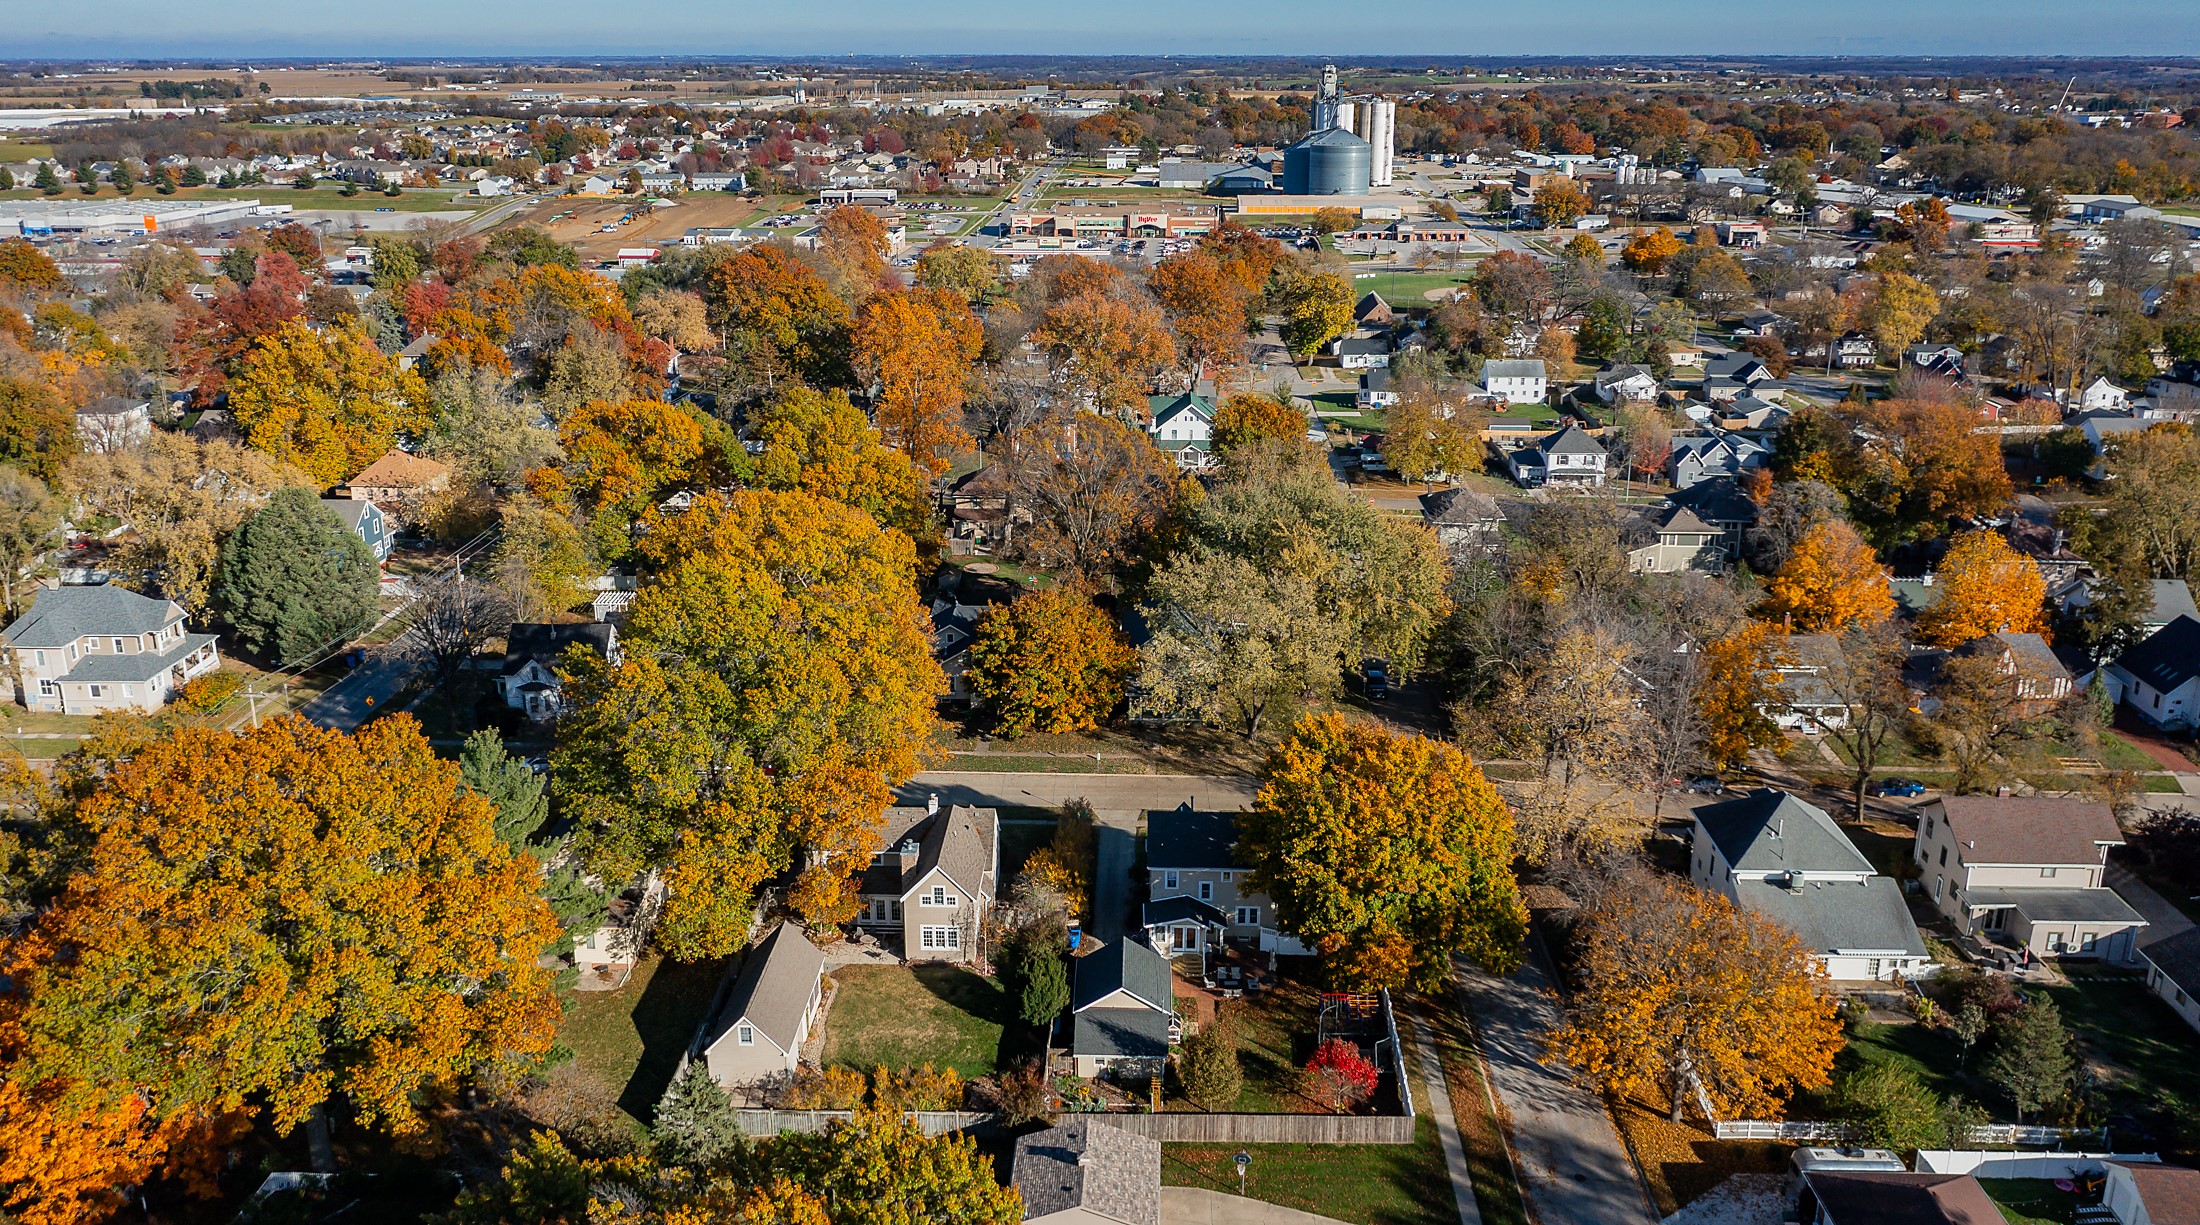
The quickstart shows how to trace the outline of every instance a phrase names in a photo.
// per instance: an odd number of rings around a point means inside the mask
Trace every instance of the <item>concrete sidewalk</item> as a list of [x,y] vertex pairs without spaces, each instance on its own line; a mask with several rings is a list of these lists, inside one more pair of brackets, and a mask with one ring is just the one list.
[[1161,1188],[1161,1225],[1344,1225],[1334,1219],[1235,1195],[1199,1188],[1169,1186]]
[[1474,1195],[1470,1170],[1458,1128],[1435,1038],[1424,1019],[1417,1015],[1413,1019],[1425,1100],[1416,1104],[1436,1121],[1461,1225],[1481,1225],[1479,1206]]
[[1455,966],[1462,997],[1475,1018],[1492,1086],[1509,1114],[1518,1176],[1535,1220],[1573,1225],[1657,1225],[1658,1217],[1647,1202],[1636,1169],[1599,1096],[1561,1064],[1544,1064],[1544,1036],[1560,1022],[1560,1012],[1539,942],[1532,937],[1525,967],[1510,978],[1496,978],[1460,959]]

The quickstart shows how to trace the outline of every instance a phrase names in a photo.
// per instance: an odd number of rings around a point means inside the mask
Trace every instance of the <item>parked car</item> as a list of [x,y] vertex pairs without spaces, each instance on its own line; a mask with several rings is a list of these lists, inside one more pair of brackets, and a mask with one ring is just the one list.
[[1379,659],[1369,659],[1364,662],[1362,672],[1365,691],[1368,698],[1372,700],[1382,700],[1389,696],[1391,689],[1387,661]]
[[1688,780],[1685,785],[1685,790],[1692,794],[1707,795],[1720,795],[1725,793],[1726,788],[1722,780],[1715,776],[1698,776]]
[[1904,778],[1889,778],[1881,781],[1874,789],[1874,794],[1883,797],[1894,797],[1913,798],[1923,795],[1927,789],[1925,784],[1919,780]]

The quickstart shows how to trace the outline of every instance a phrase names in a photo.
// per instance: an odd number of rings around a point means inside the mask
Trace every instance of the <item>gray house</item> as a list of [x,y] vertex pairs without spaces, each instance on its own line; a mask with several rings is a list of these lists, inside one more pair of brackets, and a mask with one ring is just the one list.
[[1115,1071],[1133,1078],[1160,1074],[1179,1031],[1174,1006],[1173,976],[1167,958],[1146,944],[1126,936],[1076,960],[1074,967],[1070,1049],[1077,1075],[1088,1078]]
[[1022,1193],[1025,1222],[1035,1225],[1160,1225],[1161,1143],[1094,1119],[1070,1116],[1057,1126],[1018,1138],[1012,1165],[1012,1184]]
[[378,564],[386,562],[394,549],[394,534],[383,511],[373,501],[349,498],[322,498],[321,503],[335,512],[340,520],[366,544]]
[[1735,434],[1717,432],[1707,435],[1688,435],[1674,438],[1667,466],[1669,475],[1676,489],[1688,489],[1701,482],[1720,477],[1738,477],[1769,462],[1771,451],[1766,446]]
[[1631,573],[1674,573],[1688,571],[1709,574],[1722,574],[1728,566],[1728,553],[1722,542],[1723,531],[1703,521],[1686,507],[1669,504],[1636,517],[1624,534]]
[[1250,871],[1236,858],[1237,813],[1195,810],[1186,805],[1173,810],[1148,812],[1146,844],[1149,884],[1145,923],[1155,948],[1171,955],[1195,954],[1205,948],[1218,929],[1204,921],[1205,912],[1179,922],[1163,918],[1172,899],[1188,898],[1212,908],[1221,916],[1220,932],[1266,952],[1303,956],[1309,952],[1298,939],[1277,928],[1274,904],[1247,884]]
[[1423,494],[1418,498],[1424,523],[1436,533],[1440,543],[1448,550],[1491,547],[1497,543],[1505,518],[1495,498],[1464,486]]
[[767,1085],[794,1073],[822,1001],[823,957],[793,923],[782,923],[748,952],[698,1038],[695,1055],[704,1061],[711,1078],[727,1088]]
[[113,585],[66,586],[38,593],[30,609],[5,628],[4,637],[16,655],[17,700],[29,710],[89,715],[112,710],[158,711],[184,684],[219,667],[215,636],[188,632],[182,607]]
[[986,918],[997,897],[999,868],[998,811],[957,805],[942,813],[935,799],[925,807],[895,807],[885,811],[881,847],[859,877],[858,888],[863,906],[856,923],[877,934],[899,936],[906,961],[963,961],[978,960]]

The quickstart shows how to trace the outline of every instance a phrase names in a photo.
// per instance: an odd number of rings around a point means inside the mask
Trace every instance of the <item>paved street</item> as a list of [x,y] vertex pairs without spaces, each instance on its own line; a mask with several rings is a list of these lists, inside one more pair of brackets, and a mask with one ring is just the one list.
[[917,804],[936,793],[942,804],[1043,806],[1053,808],[1078,798],[1092,804],[1097,825],[1093,909],[1088,930],[1101,939],[1114,940],[1131,930],[1135,919],[1133,899],[1138,895],[1130,872],[1135,862],[1140,821],[1148,810],[1174,808],[1189,801],[1196,809],[1243,809],[1258,788],[1252,779],[1234,777],[937,771],[920,774],[897,792],[898,803]]
[[366,661],[310,701],[299,711],[307,720],[319,726],[342,732],[352,732],[403,690],[425,664],[418,654],[395,645],[370,651]]
[[1647,1202],[1629,1154],[1597,1095],[1562,1066],[1543,1064],[1543,1035],[1559,1022],[1559,1011],[1539,943],[1531,941],[1531,956],[1522,970],[1509,978],[1496,978],[1460,960],[1456,966],[1462,997],[1476,1019],[1493,1087],[1509,1113],[1520,1180],[1536,1220],[1569,1225],[1654,1225],[1658,1218]]
[[2106,866],[2103,882],[2146,919],[2149,926],[2141,930],[2137,943],[2142,948],[2183,933],[2194,926],[2193,922],[2171,902],[2112,859]]

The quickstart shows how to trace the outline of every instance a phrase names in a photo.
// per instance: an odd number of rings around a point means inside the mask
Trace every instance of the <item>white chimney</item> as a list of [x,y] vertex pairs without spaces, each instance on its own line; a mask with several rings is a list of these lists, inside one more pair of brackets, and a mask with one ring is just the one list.
[[939,798],[936,792],[928,794],[927,809],[928,815],[936,815],[939,810]]

